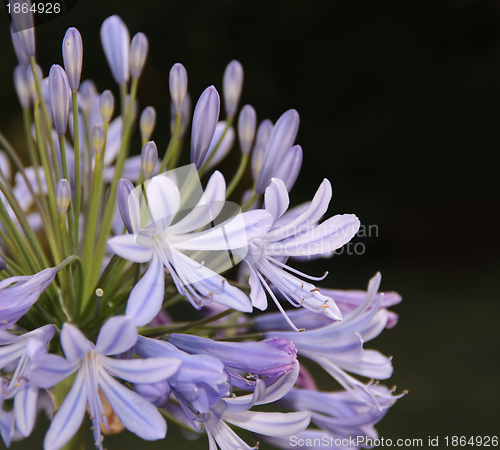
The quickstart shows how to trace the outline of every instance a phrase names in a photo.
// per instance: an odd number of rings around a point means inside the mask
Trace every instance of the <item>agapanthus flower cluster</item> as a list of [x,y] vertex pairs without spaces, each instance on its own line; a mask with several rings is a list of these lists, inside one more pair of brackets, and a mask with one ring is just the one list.
[[[280,448],[290,448],[292,435],[314,447],[314,439],[333,438],[344,449],[343,438],[361,436],[376,437],[375,425],[400,396],[376,381],[392,376],[391,359],[364,344],[395,324],[398,316],[387,309],[401,300],[397,293],[379,293],[380,273],[370,280],[367,291],[339,291],[320,286],[326,277],[303,273],[294,267],[296,261],[330,256],[356,235],[361,222],[351,213],[324,218],[333,193],[329,180],[318,180],[318,190],[310,202],[291,208],[290,192],[302,168],[302,149],[295,142],[299,126],[298,111],[288,110],[274,124],[269,120],[259,121],[252,105],[239,106],[245,72],[238,61],[229,62],[222,79],[222,97],[214,86],[208,87],[197,99],[192,116],[187,73],[181,63],[174,64],[168,76],[171,96],[171,137],[166,150],[152,141],[156,124],[155,108],[138,104],[137,94],[149,47],[147,36],[138,32],[131,40],[128,28],[118,16],[110,16],[101,26],[101,43],[118,90],[99,92],[92,80],[80,80],[86,50],[79,30],[70,27],[62,40],[62,65],[37,66],[33,28],[12,30],[12,42],[20,64],[14,69],[14,85],[23,111],[25,147],[17,150],[0,133],[0,433],[6,446],[31,434],[41,413],[51,420],[42,445],[47,450],[81,446],[81,429],[91,427],[96,448],[103,449],[103,436],[128,430],[146,441],[165,439],[168,422],[195,436],[206,436],[209,449],[253,449],[263,440]],[[216,167],[235,146],[241,153],[241,164],[225,177]],[[332,390],[321,392],[307,368],[310,360],[323,368]],[[130,156],[133,129],[139,128],[143,146],[140,155]],[[189,146],[188,161],[180,164],[184,148]],[[245,192],[246,172],[254,181]],[[180,311],[190,321],[175,320]]]

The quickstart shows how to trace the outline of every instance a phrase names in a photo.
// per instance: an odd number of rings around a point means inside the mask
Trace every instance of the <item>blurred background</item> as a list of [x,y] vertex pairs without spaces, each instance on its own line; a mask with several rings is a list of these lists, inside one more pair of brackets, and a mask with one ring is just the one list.
[[[330,273],[323,286],[362,290],[377,270],[383,272],[382,290],[398,290],[404,301],[393,309],[401,315],[398,325],[367,345],[394,357],[394,376],[386,382],[410,393],[392,408],[377,428],[385,439],[441,437],[443,446],[444,436],[498,435],[499,369],[500,341],[497,328],[500,315],[499,203],[500,95],[500,0],[322,0],[169,0],[80,0],[77,6],[62,17],[37,28],[37,59],[46,75],[52,63],[62,64],[61,41],[68,26],[76,26],[84,36],[84,66],[82,79],[93,78],[99,90],[110,89],[118,93],[100,46],[99,31],[102,21],[111,14],[120,14],[132,34],[142,30],[150,39],[150,52],[139,90],[140,108],[153,105],[158,111],[157,129],[153,136],[160,150],[167,147],[169,136],[168,70],[176,61],[184,64],[189,74],[189,91],[195,101],[206,86],[213,84],[221,91],[223,70],[230,60],[239,59],[246,70],[242,104],[251,103],[256,109],[259,121],[269,117],[274,123],[285,110],[295,107],[302,117],[297,141],[304,149],[304,168],[290,196],[294,205],[310,199],[324,177],[331,179],[334,194],[329,213],[356,213],[372,235],[357,238],[359,254],[341,255],[302,268],[313,274],[321,274],[327,265]],[[12,72],[17,63],[10,39],[7,14],[0,12],[0,128],[17,147],[22,148],[22,116],[13,87]],[[187,445],[191,448],[208,448],[205,438],[188,443],[172,425],[165,442],[147,444],[147,448]],[[129,433],[106,438],[106,448],[146,448],[144,444]],[[42,421],[35,436],[11,448],[41,448]],[[232,176],[240,159],[237,151],[222,164],[223,173]],[[338,388],[327,376],[319,382],[325,390]],[[141,151],[138,141],[132,151]]]

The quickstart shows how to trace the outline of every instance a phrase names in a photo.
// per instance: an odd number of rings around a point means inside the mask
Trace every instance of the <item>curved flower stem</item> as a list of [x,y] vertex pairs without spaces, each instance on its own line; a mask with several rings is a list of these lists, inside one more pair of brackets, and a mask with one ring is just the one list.
[[226,199],[229,198],[232,193],[240,181],[245,171],[249,158],[249,153],[245,153],[247,154],[242,154],[242,155],[239,166],[235,175],[231,181],[226,191]]
[[75,204],[74,213],[75,233],[78,238],[79,234],[79,220],[81,208],[81,188],[80,147],[79,124],[79,119],[77,97],[77,92],[73,90],[72,95],[73,119],[73,126],[74,136],[73,140],[74,144],[75,164]]
[[38,95],[43,117],[48,139],[52,157],[55,173],[56,179],[59,180],[61,176],[59,169],[54,143],[52,137],[52,130],[46,105],[41,86],[41,81],[39,78],[38,72],[36,68],[36,62],[34,57],[30,57],[30,62]]
[[167,165],[173,154],[178,140],[180,130],[181,122],[181,113],[177,113],[173,133],[170,140],[161,165],[158,173],[162,173],[167,169]]
[[106,245],[110,233],[116,202],[117,183],[123,172],[124,164],[128,154],[128,150],[132,129],[133,107],[137,93],[138,83],[138,79],[133,79],[132,84],[130,98],[128,106],[121,107],[126,110],[126,112],[120,149],[115,167],[115,171],[108,195],[106,207],[101,225],[95,254],[94,269],[86,284],[86,290],[84,293],[84,304],[95,286],[95,282],[97,281],[100,269],[100,263],[105,255]]

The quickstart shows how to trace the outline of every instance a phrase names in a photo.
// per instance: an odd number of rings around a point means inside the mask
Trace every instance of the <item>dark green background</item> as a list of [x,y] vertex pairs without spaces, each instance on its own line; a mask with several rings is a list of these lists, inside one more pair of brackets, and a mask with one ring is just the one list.
[[[442,445],[446,435],[498,435],[500,389],[498,370],[500,350],[498,331],[499,312],[498,157],[500,146],[500,1],[448,0],[245,1],[153,1],[80,0],[80,4],[63,17],[37,28],[37,56],[45,74],[53,63],[62,64],[61,41],[67,27],[76,26],[84,36],[84,78],[92,77],[100,90],[115,88],[99,42],[99,25],[114,12],[122,17],[133,34],[144,31],[150,39],[150,54],[139,94],[140,108],[153,104],[160,116],[154,137],[160,149],[165,148],[169,137],[168,71],[173,63],[182,62],[188,70],[190,91],[195,100],[210,83],[220,89],[224,66],[235,57],[245,65],[244,102],[255,106],[259,119],[276,119],[287,109],[296,107],[302,118],[297,142],[303,146],[305,166],[291,197],[294,204],[310,198],[324,176],[331,180],[334,194],[330,213],[356,213],[365,225],[378,225],[378,238],[359,238],[367,247],[363,256],[340,256],[307,269],[319,275],[327,264],[330,271],[325,286],[361,289],[378,269],[383,273],[383,290],[397,290],[405,297],[402,304],[394,308],[400,315],[399,324],[368,345],[394,356],[395,375],[387,382],[410,392],[392,408],[377,429],[384,438],[423,438],[440,436]],[[12,84],[12,71],[16,63],[10,41],[7,16],[0,13],[0,127],[15,144],[22,146],[21,116]],[[167,445],[209,448],[204,437],[195,443],[183,442],[172,426],[165,442],[144,445],[129,434],[105,439],[107,448],[163,448]],[[40,441],[34,437],[12,448],[41,448]],[[222,166],[228,177],[238,160],[237,153]],[[327,377],[320,384],[327,389],[337,388]]]

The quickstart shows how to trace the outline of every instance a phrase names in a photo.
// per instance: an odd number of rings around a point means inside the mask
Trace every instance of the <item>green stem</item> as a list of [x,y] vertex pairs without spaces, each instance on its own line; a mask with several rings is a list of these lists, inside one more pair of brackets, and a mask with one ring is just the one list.
[[[70,202],[69,206],[68,217],[70,244],[69,249],[72,254],[77,254],[77,241],[78,235],[76,234],[75,221],[75,216],[74,211],[73,202]],[[59,136],[59,142],[61,158],[63,173],[64,178],[70,183],[69,173],[67,165],[66,153],[65,140],[65,136]]]
[[239,166],[235,175],[231,181],[226,191],[226,200],[230,196],[240,181],[245,171],[249,158],[249,153],[245,153],[247,154],[242,154],[242,155]]
[[167,169],[167,165],[173,154],[176,147],[176,143],[177,143],[180,130],[181,122],[181,114],[179,111],[176,115],[175,125],[174,126],[174,130],[170,140],[161,165],[158,173],[162,173]]
[[79,124],[79,119],[77,99],[77,91],[72,91],[73,120],[74,138],[75,168],[75,204],[74,213],[75,231],[77,238],[79,235],[79,222],[81,207],[81,188],[80,147]]

